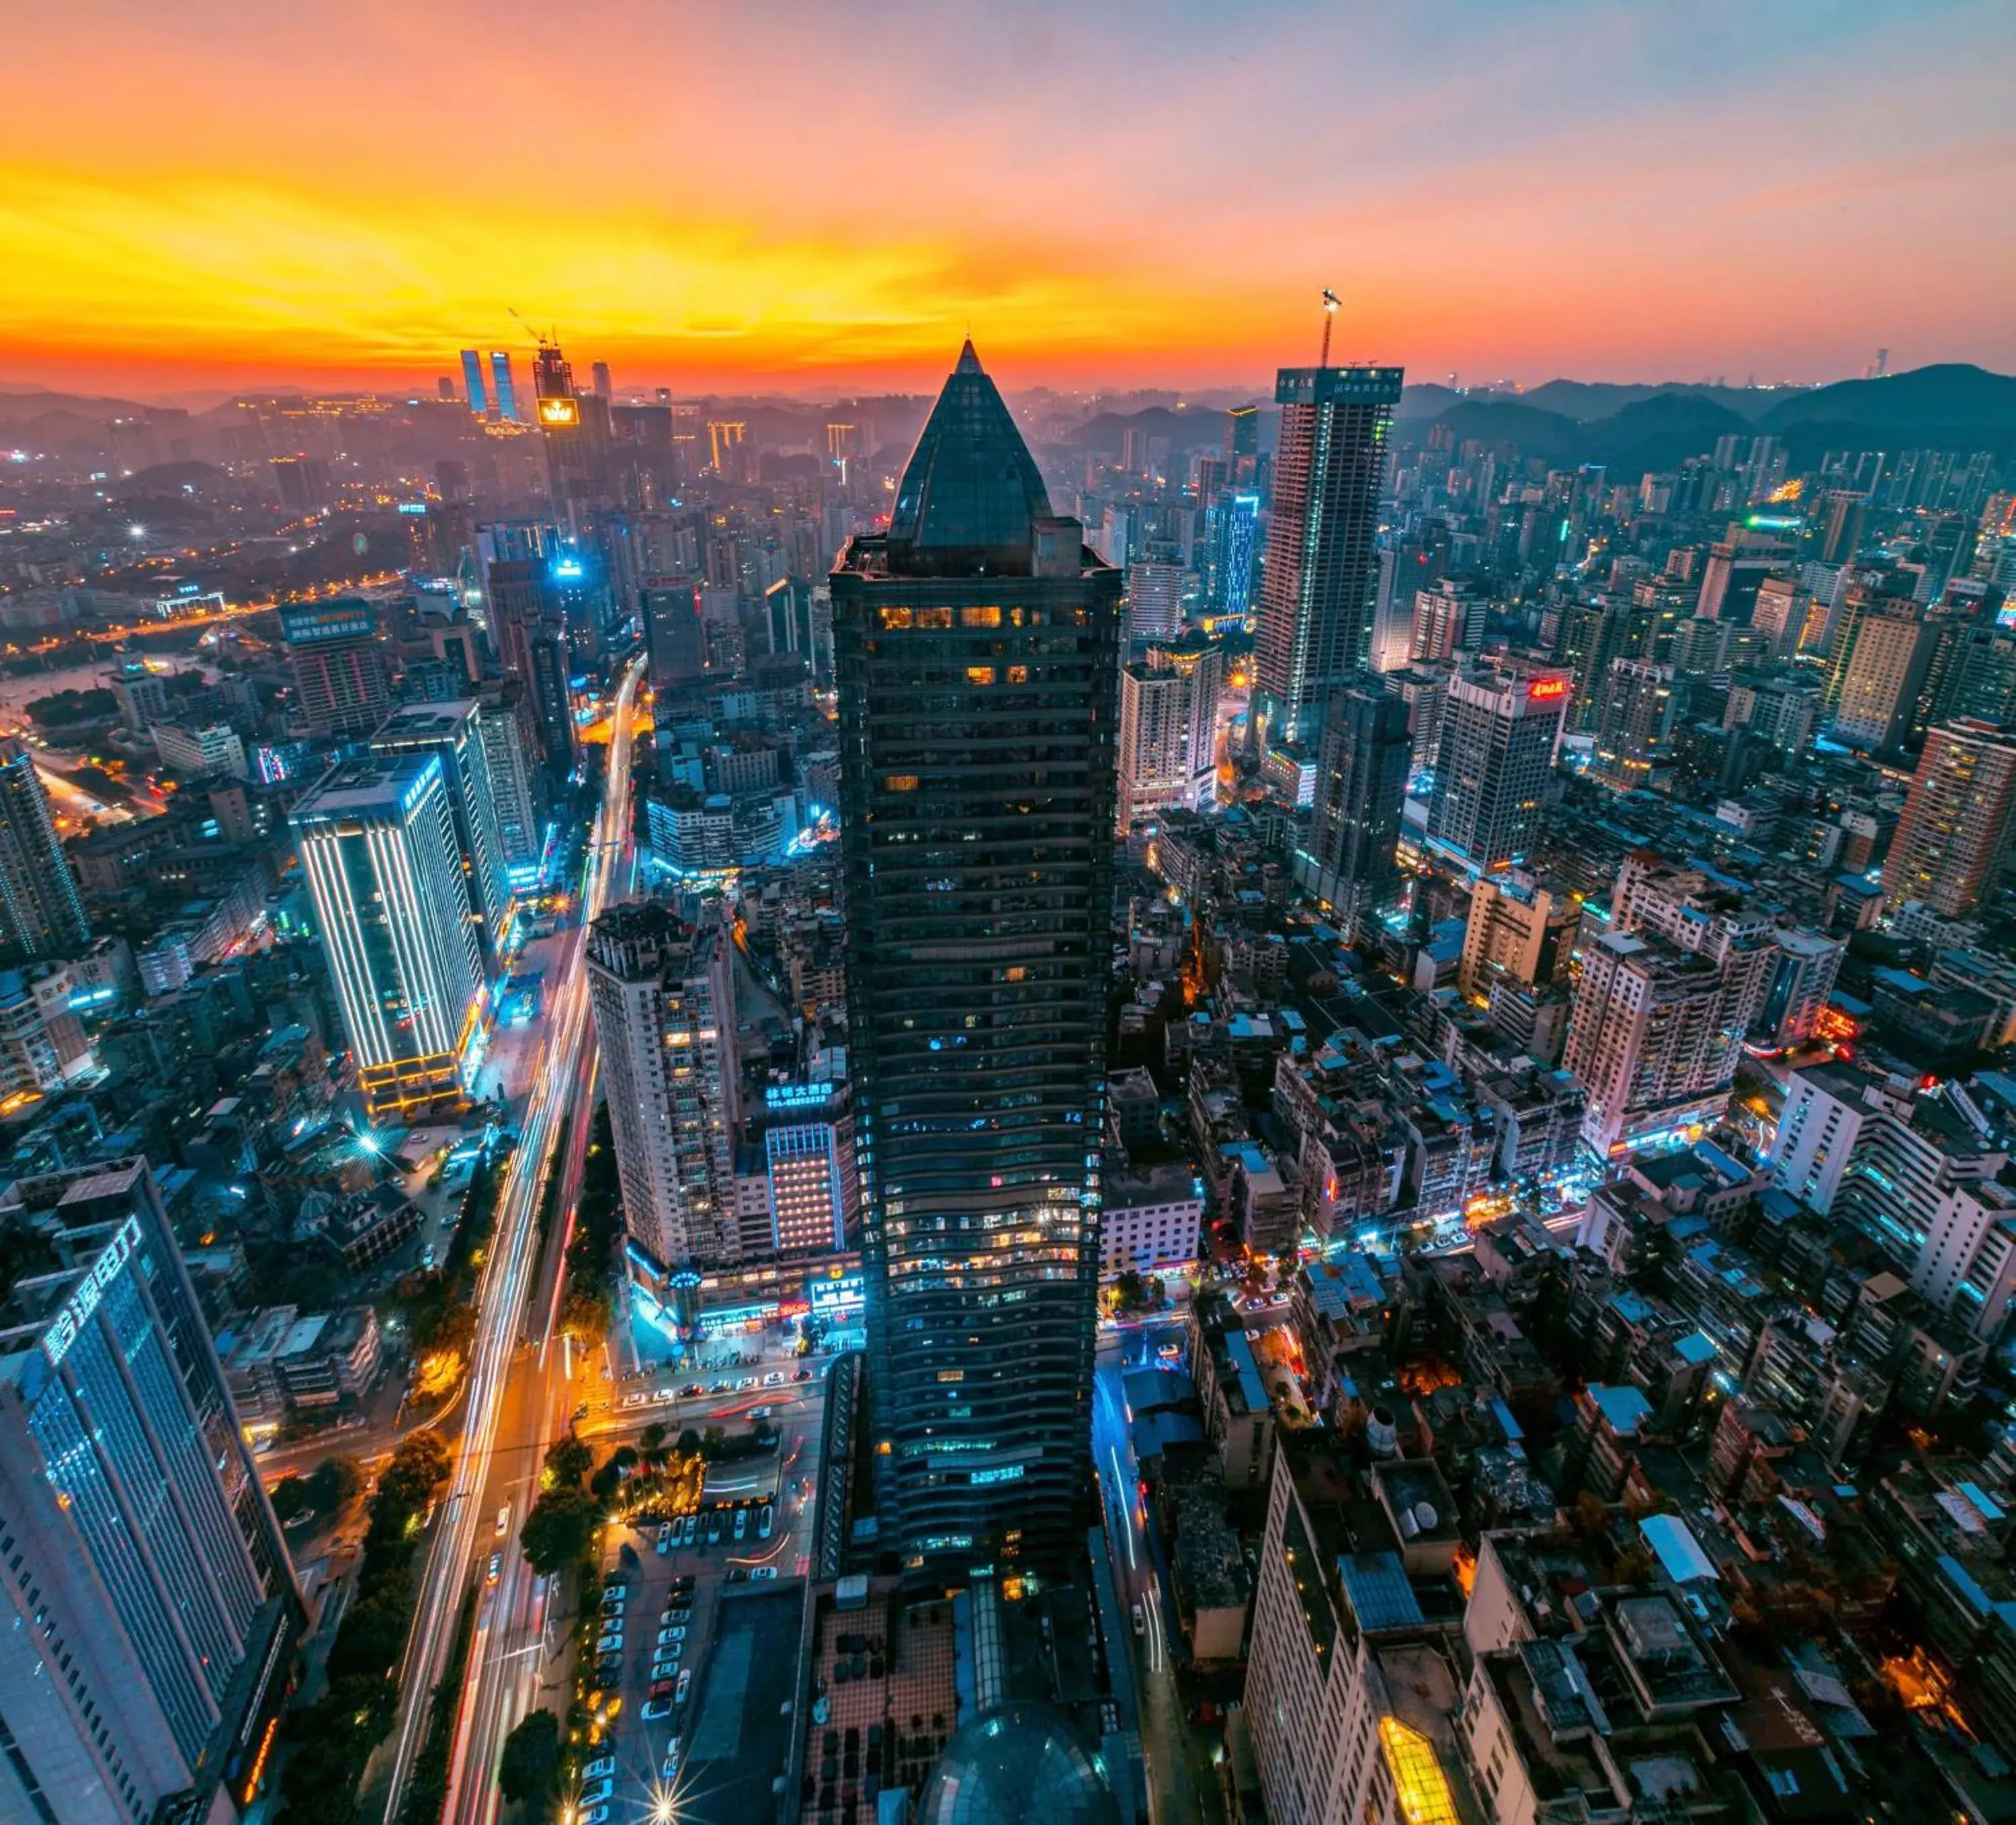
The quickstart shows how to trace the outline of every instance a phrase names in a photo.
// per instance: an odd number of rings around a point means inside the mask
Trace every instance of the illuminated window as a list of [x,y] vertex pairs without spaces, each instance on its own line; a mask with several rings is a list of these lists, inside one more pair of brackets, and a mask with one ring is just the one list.
[[913,610],[906,607],[885,607],[878,610],[880,625],[885,629],[909,628],[913,623]]
[[966,681],[970,685],[992,686],[996,682],[996,670],[992,665],[976,665],[966,668]]
[[949,628],[953,625],[952,610],[949,607],[921,609],[916,611],[915,625],[922,628]]
[[916,791],[919,786],[919,776],[906,775],[885,776],[883,783],[884,789],[891,792],[905,793]]
[[1028,681],[1028,672],[1027,666],[1014,665],[1008,668],[1007,681],[1011,685],[1026,684]]
[[997,607],[967,607],[959,610],[960,625],[969,628],[999,628],[1002,624],[1002,610]]
[[1407,1825],[1459,1825],[1459,1818],[1448,1780],[1427,1739],[1390,1716],[1380,1720],[1380,1735],[1385,1759],[1394,1780],[1399,1809]]
[[940,1384],[950,1384],[963,1382],[963,1370],[958,1369],[950,1369],[938,1371],[937,1380]]

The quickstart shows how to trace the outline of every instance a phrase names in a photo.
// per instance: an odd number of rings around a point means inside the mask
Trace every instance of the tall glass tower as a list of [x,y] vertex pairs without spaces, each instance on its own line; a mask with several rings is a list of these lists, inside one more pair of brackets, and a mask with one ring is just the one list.
[[1401,396],[1403,374],[1399,367],[1323,367],[1279,370],[1276,398],[1283,409],[1274,472],[1256,649],[1257,715],[1271,746],[1309,745],[1331,693],[1369,666],[1377,574],[1376,538],[1388,430]]
[[851,1035],[881,1535],[916,1582],[945,1582],[981,1563],[1056,1565],[1081,1543],[1086,1514],[1098,1245],[1121,574],[1085,546],[1078,521],[1054,517],[1033,459],[968,343],[904,472],[888,533],[850,541],[831,577],[842,745],[842,824]]

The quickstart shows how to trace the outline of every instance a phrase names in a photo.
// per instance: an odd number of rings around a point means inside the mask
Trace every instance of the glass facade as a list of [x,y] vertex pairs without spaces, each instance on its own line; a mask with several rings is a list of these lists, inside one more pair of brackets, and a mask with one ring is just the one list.
[[994,1558],[1050,1562],[1069,1553],[1085,1516],[1098,1244],[1121,575],[1085,549],[1076,522],[1053,520],[1018,434],[969,347],[921,439],[898,495],[898,520],[919,536],[852,541],[832,579],[840,705],[851,1045],[882,1535],[923,1579]]

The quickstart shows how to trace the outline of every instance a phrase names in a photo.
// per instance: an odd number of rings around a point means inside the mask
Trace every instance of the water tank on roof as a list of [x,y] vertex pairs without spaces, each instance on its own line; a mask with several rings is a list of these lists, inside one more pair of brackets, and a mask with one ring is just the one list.
[[1373,1456],[1382,1459],[1391,1459],[1398,1456],[1398,1440],[1395,1421],[1391,1411],[1381,1406],[1373,1406],[1369,1416],[1366,1435],[1368,1446]]
[[1399,1528],[1403,1541],[1411,1541],[1417,1537],[1420,1530],[1412,1510],[1402,1507],[1399,1515]]
[[1438,1514],[1434,1505],[1425,1499],[1415,1505],[1413,1516],[1419,1529],[1423,1532],[1432,1532],[1438,1524]]

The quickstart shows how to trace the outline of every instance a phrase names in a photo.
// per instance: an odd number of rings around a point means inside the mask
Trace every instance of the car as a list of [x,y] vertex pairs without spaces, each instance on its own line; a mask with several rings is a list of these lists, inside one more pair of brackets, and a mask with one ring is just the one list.
[[676,1686],[675,1702],[682,1705],[685,1704],[688,1697],[692,1676],[690,1668],[682,1669],[679,1675]]
[[671,1697],[675,1690],[675,1682],[669,1678],[653,1680],[647,1688],[646,1698]]
[[670,1551],[672,1542],[672,1524],[667,1522],[661,1525],[657,1531],[655,1548],[659,1556],[664,1556]]
[[733,1384],[730,1380],[725,1379],[718,1380],[712,1384],[709,1391],[718,1394],[733,1391]]
[[675,1594],[691,1593],[695,1588],[697,1581],[693,1574],[682,1574],[675,1576],[670,1585],[670,1590]]
[[588,1763],[582,1770],[583,1780],[595,1780],[604,1777],[613,1777],[617,1769],[614,1755],[603,1755]]
[[595,1805],[608,1800],[613,1796],[614,1787],[613,1778],[604,1776],[585,1786],[580,1796],[580,1804]]
[[702,1384],[696,1382],[689,1384],[681,1388],[679,1391],[682,1398],[691,1398],[701,1395],[706,1391]]
[[679,1738],[675,1736],[668,1744],[661,1764],[661,1779],[668,1783],[675,1780],[679,1771],[681,1743]]
[[618,1630],[603,1634],[597,1640],[596,1650],[598,1654],[621,1653],[624,1643],[624,1637],[621,1631]]
[[733,1531],[733,1539],[741,1541],[746,1535],[748,1520],[748,1511],[743,1508],[738,1507],[734,1512]]
[[718,1511],[709,1515],[707,1528],[707,1539],[710,1544],[718,1543],[722,1536],[722,1518]]
[[772,1372],[765,1375],[762,1378],[762,1384],[766,1387],[775,1387],[783,1385],[786,1378],[782,1372]]
[[813,1372],[808,1369],[801,1368],[793,1374],[792,1379],[794,1382],[801,1383],[811,1380],[813,1377]]
[[499,1582],[501,1575],[502,1557],[501,1552],[493,1552],[489,1557],[486,1569],[485,1581],[487,1585],[494,1586]]
[[596,1684],[612,1686],[620,1682],[623,1657],[619,1652],[600,1655],[595,1662],[593,1670]]
[[682,1643],[686,1639],[686,1631],[684,1626],[675,1625],[661,1629],[657,1638],[657,1645],[663,1648],[669,1643]]
[[751,1423],[767,1420],[772,1417],[775,1409],[767,1405],[756,1407],[750,1410],[746,1416]]
[[747,1581],[749,1573],[747,1568],[740,1565],[730,1565],[727,1575],[727,1581],[731,1583]]
[[614,1585],[605,1588],[601,1598],[601,1607],[604,1611],[621,1611],[627,1604],[628,1592],[625,1586]]
[[751,1568],[749,1573],[750,1578],[755,1581],[773,1581],[778,1578],[779,1574],[776,1566],[766,1564]]
[[774,1514],[772,1505],[766,1503],[761,1510],[758,1521],[758,1535],[760,1539],[767,1539],[772,1536]]
[[754,1377],[745,1377],[739,1379],[736,1384],[737,1391],[747,1391],[758,1386],[758,1379]]
[[1172,1341],[1163,1343],[1157,1347],[1157,1356],[1164,1359],[1173,1359],[1180,1356],[1183,1348],[1179,1342]]
[[[675,1701],[670,1699],[661,1697],[647,1700],[640,1715],[647,1721],[660,1721],[671,1716]],[[584,1825],[590,1825],[590,1822],[584,1822]]]
[[608,1825],[611,1811],[610,1805],[605,1801],[577,1811],[575,1816],[576,1825]]
[[509,1534],[511,1519],[511,1510],[508,1503],[498,1511],[495,1525],[495,1537],[500,1539],[505,1538]]
[[654,1404],[671,1404],[676,1398],[673,1391],[668,1388],[656,1390],[652,1397]]
[[1138,1637],[1146,1634],[1146,1621],[1144,1611],[1141,1604],[1137,1601],[1132,1604],[1131,1612],[1133,1631]]

